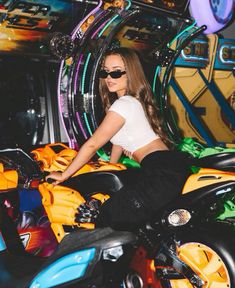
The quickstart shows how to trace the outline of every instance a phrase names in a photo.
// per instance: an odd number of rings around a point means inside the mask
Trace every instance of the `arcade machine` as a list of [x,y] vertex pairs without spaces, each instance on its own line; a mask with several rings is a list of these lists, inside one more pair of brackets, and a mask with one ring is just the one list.
[[19,147],[28,150],[44,143],[48,143],[61,140],[60,130],[61,130],[58,120],[58,112],[56,102],[56,85],[58,73],[58,69],[60,61],[56,58],[52,56],[49,47],[50,40],[55,31],[60,31],[60,33],[70,33],[74,27],[74,19],[83,18],[90,8],[88,4],[77,3],[73,3],[69,1],[30,1],[1,0],[0,5],[0,66],[1,70],[0,75],[0,93],[1,97],[0,118],[0,148]]
[[[152,85],[155,96],[160,105],[170,136],[175,140],[174,128],[170,121],[170,111],[167,99],[167,91],[175,62],[184,48],[201,34],[207,27],[197,27],[195,22],[187,15],[188,0],[180,1],[176,0],[146,1],[137,0],[131,1],[116,0],[112,1],[89,1],[84,1],[89,7],[81,14],[80,21],[72,31],[70,35],[61,33],[56,28],[50,41],[53,52],[60,58],[61,62],[59,73],[58,94],[59,113],[70,147],[76,149],[90,137],[102,118],[103,114],[99,97],[97,75],[99,70],[101,57],[106,50],[117,46],[132,47],[138,51],[142,59],[146,72]],[[38,9],[34,4],[23,9],[24,1],[13,1],[14,4],[18,3],[17,9],[13,4],[13,10],[19,10],[23,13],[37,13]],[[159,287],[158,283],[153,283],[152,273],[147,268],[150,263],[144,263],[142,269],[150,287]],[[98,152],[98,156],[107,161],[109,153],[109,145]],[[51,100],[44,99],[48,102],[48,117],[51,117],[50,109],[54,106]],[[40,9],[40,15],[48,15],[50,8]],[[8,1],[2,1],[4,8],[9,9]],[[44,5],[49,6],[50,1],[43,1]],[[211,75],[209,71],[206,80],[210,79]],[[201,92],[206,85],[202,83]],[[64,1],[65,4],[71,1]],[[160,73],[162,82],[160,82]]]
[[171,80],[170,101],[175,114],[177,125],[184,137],[190,137],[195,138],[209,146],[213,146],[234,147],[234,141],[235,137],[234,130],[234,123],[235,119],[233,102],[234,104],[234,74],[233,70],[234,64],[234,59],[232,59],[232,47],[234,47],[234,40],[230,39],[223,39],[214,34],[200,37],[191,42],[182,52],[176,63]]
[[[175,63],[170,84],[169,100],[174,111],[174,115],[171,122],[175,127],[177,138],[184,137],[189,137],[194,138],[210,147],[218,146],[225,147],[234,147],[235,140],[234,127],[235,122],[234,101],[234,92],[235,88],[234,73],[234,39],[224,39],[220,34],[213,34],[214,31],[221,28],[231,19],[233,10],[233,1],[226,1],[226,9],[222,9],[220,1],[210,6],[203,2],[203,6],[196,0],[190,2],[191,13],[198,23],[207,23],[208,27],[204,34],[198,37],[192,41],[183,49]],[[203,15],[198,13],[202,8],[207,19],[203,19]]]
[[[123,1],[101,2],[83,19],[79,23],[70,36],[70,40],[66,35],[55,35],[51,42],[54,53],[62,59],[60,70],[58,88],[58,99],[61,118],[70,147],[76,149],[90,137],[99,124],[103,116],[98,90],[98,73],[102,56],[106,50],[121,46],[130,47],[137,50],[141,57],[145,70],[153,89],[156,100],[159,104],[170,136],[175,142],[180,141],[183,136],[178,134],[178,128],[172,121],[172,110],[169,104],[168,89],[177,59],[185,48],[195,41],[202,51],[202,55],[195,55],[194,62],[198,61],[199,67],[205,70],[204,74],[207,81],[211,80],[217,41],[216,37],[211,37],[210,42],[202,34],[207,26],[197,27],[195,22],[187,14],[188,1],[170,1]],[[144,254],[140,252],[138,256],[138,266],[137,271],[141,270],[143,278],[147,279],[149,287],[159,288],[159,283],[153,281],[153,271],[149,268],[151,263],[146,263]],[[197,88],[197,82],[193,80],[196,90],[192,98],[196,98],[197,94],[203,93],[206,89],[206,83],[196,71],[201,86]],[[98,157],[108,161],[110,146],[105,147],[97,152]],[[208,133],[208,145],[214,145],[214,141]],[[59,44],[63,38],[66,43],[64,51]],[[198,119],[194,124],[200,123],[195,129],[201,128],[201,124]],[[198,69],[194,67],[193,73]],[[210,50],[210,55],[206,52]]]
[[[45,143],[60,141],[63,136],[58,118],[56,91],[56,85],[60,60],[52,56],[49,47],[50,41],[56,30],[67,34],[74,29],[74,19],[82,18],[88,13],[90,8],[89,4],[73,3],[66,1],[17,1],[5,0],[0,2],[0,94],[1,98],[0,113],[0,166],[4,165],[5,169],[18,168],[20,177],[24,174],[28,177],[34,173],[33,169],[27,169],[27,174],[23,172],[22,166],[17,162],[19,157],[18,149],[22,149],[27,152]],[[19,233],[27,251],[47,257],[55,247],[54,236],[46,222],[40,221],[45,218],[41,206],[41,198],[36,188],[28,189],[20,187],[16,192],[12,201],[3,198],[9,194],[2,190],[0,194],[1,200],[14,210]],[[45,244],[46,237],[51,240]],[[19,158],[21,165],[23,160]]]
[[[174,111],[178,130],[185,137],[190,137],[199,139],[201,141],[206,141],[207,145],[211,146],[215,145],[215,141],[210,132],[202,116],[208,115],[209,113],[208,109],[210,105],[206,105],[208,102],[206,98],[206,103],[201,103],[202,96],[207,88],[206,84],[200,75],[200,73],[204,75],[204,79],[209,82],[211,81],[214,60],[217,42],[217,35],[211,35],[210,40],[205,36],[201,36],[193,41],[182,51],[175,64],[170,83],[171,87],[169,95],[170,103]],[[214,106],[210,108],[214,109]]]
[[[108,49],[119,46],[130,47],[136,49],[140,55],[147,74],[152,85],[157,101],[160,101],[158,96],[162,93],[162,89],[166,90],[175,59],[178,57],[179,51],[185,47],[189,41],[201,34],[206,27],[197,27],[190,17],[186,16],[189,1],[123,1],[101,2],[83,19],[79,22],[70,37],[70,45],[67,37],[67,43],[63,52],[58,42],[68,36],[55,37],[52,41],[51,46],[54,53],[61,58],[65,55],[62,61],[60,69],[58,88],[58,98],[60,114],[70,147],[77,149],[91,135],[98,125],[103,116],[103,112],[101,106],[101,101],[98,94],[98,85],[97,76],[102,55]],[[107,161],[110,148],[108,144],[105,148],[98,151],[97,155]],[[160,71],[165,76],[162,85],[159,85],[159,75]],[[176,44],[178,38],[184,34],[184,39],[181,44]],[[65,49],[69,46],[71,49]]]

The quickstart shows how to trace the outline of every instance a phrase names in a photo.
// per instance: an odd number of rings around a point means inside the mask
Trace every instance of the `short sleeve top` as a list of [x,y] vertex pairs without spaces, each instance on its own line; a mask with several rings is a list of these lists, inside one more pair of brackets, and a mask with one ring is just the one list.
[[142,105],[138,99],[128,95],[126,95],[119,98],[113,103],[109,109],[109,111],[113,111],[117,113],[125,119],[125,122],[121,129],[110,139],[111,143],[120,146],[124,149],[132,153],[133,153],[140,148],[148,144],[154,140],[160,137],[155,133],[150,125],[146,116]]

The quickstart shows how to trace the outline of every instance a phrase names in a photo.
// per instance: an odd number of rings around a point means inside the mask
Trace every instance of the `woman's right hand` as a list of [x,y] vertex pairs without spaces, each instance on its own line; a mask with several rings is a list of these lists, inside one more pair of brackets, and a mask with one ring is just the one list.
[[123,150],[123,154],[131,159],[132,159],[132,153],[131,152],[124,149]]
[[45,178],[46,182],[49,179],[55,180],[56,181],[51,182],[51,180],[49,181],[52,183],[50,184],[57,185],[62,182],[66,180],[67,179],[63,176],[63,172],[55,171],[54,171],[52,172],[48,175]]

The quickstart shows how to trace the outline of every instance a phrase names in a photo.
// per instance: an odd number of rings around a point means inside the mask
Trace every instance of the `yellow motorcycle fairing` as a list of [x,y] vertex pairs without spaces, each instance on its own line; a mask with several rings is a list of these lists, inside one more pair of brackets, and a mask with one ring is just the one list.
[[[230,284],[230,278],[225,264],[219,255],[212,249],[208,246],[202,243],[196,241],[185,243],[178,247],[177,253],[179,258],[193,269],[197,274],[204,282],[203,288],[232,288]],[[170,280],[170,284],[172,288],[193,288],[192,284],[190,283],[188,279],[181,279],[177,280]]]
[[217,183],[218,183],[231,180],[235,182],[235,173],[233,172],[228,172],[214,169],[206,168],[201,168],[197,173],[190,175],[185,184],[183,188],[182,194],[190,193],[191,192],[202,187]]
[[[45,209],[49,219],[53,231],[59,243],[62,240],[66,233],[64,227],[66,225],[73,227],[91,229],[95,228],[93,223],[77,223],[75,220],[76,215],[78,212],[78,207],[82,204],[86,202],[82,196],[79,191],[60,185],[55,186],[46,182],[39,185],[38,189],[42,197],[42,203]],[[96,162],[91,162],[85,165],[78,171],[73,175],[73,177],[80,174],[100,171],[123,170],[127,168],[122,164],[113,164],[102,161],[98,161]],[[90,198],[96,199],[100,201],[100,203],[104,203],[110,196],[106,194],[102,193],[102,191],[98,191]]]
[[4,171],[4,167],[2,163],[0,163],[0,190],[3,191],[11,189],[15,189],[18,185],[18,174],[16,170],[8,170]]

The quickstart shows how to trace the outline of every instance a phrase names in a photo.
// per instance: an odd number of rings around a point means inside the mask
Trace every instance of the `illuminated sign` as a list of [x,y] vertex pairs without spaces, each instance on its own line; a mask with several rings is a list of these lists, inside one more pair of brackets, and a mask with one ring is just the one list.
[[[180,55],[176,61],[176,66],[181,66],[196,67],[201,68],[205,67],[208,63],[208,56],[209,48],[208,41],[206,37],[200,36],[189,43],[182,51]],[[182,38],[181,41],[183,40]]]
[[217,49],[215,62],[214,67],[214,69],[223,70],[234,70],[235,68],[235,40],[231,39],[221,39],[223,38],[219,39],[218,47]]

